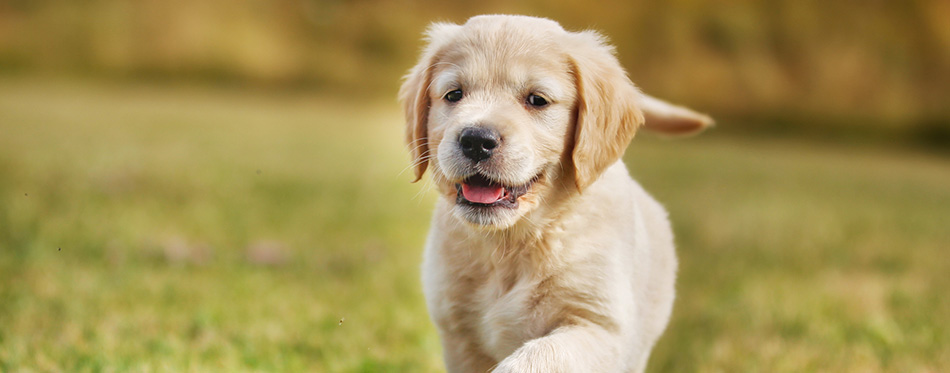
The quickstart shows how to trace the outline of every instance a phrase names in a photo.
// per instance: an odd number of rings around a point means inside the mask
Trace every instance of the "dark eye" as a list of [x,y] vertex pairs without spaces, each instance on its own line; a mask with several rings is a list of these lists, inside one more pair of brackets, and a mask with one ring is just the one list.
[[528,96],[527,101],[528,104],[537,107],[542,107],[548,104],[548,101],[544,98],[540,96],[535,94],[532,94]]
[[449,92],[444,96],[445,100],[449,101],[450,102],[456,102],[462,99],[463,95],[463,94],[462,90],[457,89]]

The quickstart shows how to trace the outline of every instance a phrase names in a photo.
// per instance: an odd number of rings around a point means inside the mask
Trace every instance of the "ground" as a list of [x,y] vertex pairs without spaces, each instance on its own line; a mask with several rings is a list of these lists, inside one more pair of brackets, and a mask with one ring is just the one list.
[[[417,372],[442,370],[439,340],[426,314],[419,283],[419,260],[434,196],[421,184],[412,184],[402,140],[402,118],[394,101],[230,89],[2,78],[0,92],[0,371],[240,371]],[[651,360],[650,371],[837,371],[933,371],[950,366],[950,275],[950,159],[913,149],[863,147],[836,143],[734,135],[737,131],[715,130],[692,139],[666,140],[642,134],[625,155],[634,176],[671,210],[681,263],[674,319]]]

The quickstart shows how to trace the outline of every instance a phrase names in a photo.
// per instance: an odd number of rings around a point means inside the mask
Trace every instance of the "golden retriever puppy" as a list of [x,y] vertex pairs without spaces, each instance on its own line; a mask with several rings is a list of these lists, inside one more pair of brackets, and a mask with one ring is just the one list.
[[429,168],[439,197],[424,255],[423,284],[429,311],[441,335],[447,369],[452,372],[635,372],[644,370],[650,351],[668,323],[674,297],[676,261],[671,230],[665,210],[631,178],[620,158],[640,125],[667,133],[694,133],[711,124],[709,117],[641,94],[628,78],[604,38],[594,32],[568,32],[554,21],[532,17],[495,15],[474,17],[462,25],[435,23],[428,31],[428,44],[418,64],[410,70],[399,92],[406,113],[407,137],[417,181]]

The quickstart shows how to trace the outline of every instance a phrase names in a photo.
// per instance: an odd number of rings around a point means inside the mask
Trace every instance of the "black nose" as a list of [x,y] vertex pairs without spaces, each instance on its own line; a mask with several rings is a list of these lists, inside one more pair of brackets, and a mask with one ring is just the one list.
[[468,158],[476,162],[489,158],[492,154],[493,149],[497,148],[500,141],[500,137],[497,131],[491,129],[480,127],[471,127],[463,129],[458,140],[463,154]]

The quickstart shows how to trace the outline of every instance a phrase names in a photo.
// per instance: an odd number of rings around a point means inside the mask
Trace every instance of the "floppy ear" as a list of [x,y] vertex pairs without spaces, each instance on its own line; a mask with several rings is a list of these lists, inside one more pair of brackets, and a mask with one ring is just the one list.
[[640,93],[630,80],[614,55],[613,48],[606,44],[603,37],[591,30],[574,34],[576,43],[571,50],[570,60],[575,77],[578,101],[572,157],[576,185],[579,190],[583,190],[597,179],[606,168],[621,158],[627,146],[644,120],[638,105],[640,101]]
[[429,148],[428,150],[427,125],[430,102],[428,94],[428,90],[431,80],[431,66],[434,58],[430,56],[424,56],[422,60],[407,73],[399,92],[399,99],[402,104],[405,115],[406,126],[405,137],[411,157],[411,161],[414,169],[415,182],[421,179],[428,166]]
[[448,23],[434,23],[426,30],[426,38],[428,44],[423,52],[419,62],[405,76],[398,95],[404,109],[406,124],[406,134],[405,138],[411,155],[415,178],[413,182],[420,180],[427,169],[430,155],[428,144],[428,121],[430,102],[429,90],[432,80],[432,70],[437,63],[442,46],[452,39],[461,26]]
[[645,129],[655,132],[667,135],[690,135],[698,133],[714,124],[714,122],[709,116],[691,110],[681,106],[677,106],[644,94],[641,94],[640,106],[643,112],[645,123]]

